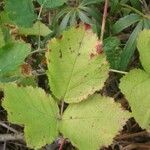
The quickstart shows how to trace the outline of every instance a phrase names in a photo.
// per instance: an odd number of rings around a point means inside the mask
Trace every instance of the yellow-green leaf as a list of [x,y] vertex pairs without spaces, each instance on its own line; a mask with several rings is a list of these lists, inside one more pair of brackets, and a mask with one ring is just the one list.
[[149,73],[150,75],[150,57],[149,59],[150,53],[150,30],[146,29],[142,31],[139,35],[137,43],[138,50],[140,54],[140,58],[143,68],[144,66],[145,71]]
[[48,45],[49,47],[49,51],[46,55],[48,66],[48,70],[47,74],[49,79],[49,84],[51,89],[53,93],[59,100],[63,100],[68,103],[72,103],[81,101],[81,100],[85,99],[96,91],[101,89],[103,87],[104,83],[108,76],[109,66],[106,60],[105,54],[101,50],[101,46],[96,35],[91,30],[87,30],[82,26],[76,28],[72,28],[64,32],[62,36],[58,39],[52,39]]
[[76,104],[70,104],[68,107],[65,111],[61,122],[60,123],[60,130],[63,134],[65,138],[69,138],[74,146],[75,146],[81,150],[97,150],[101,147],[103,146],[107,146],[112,143],[113,139],[116,135],[121,130],[123,126],[130,116],[129,112],[126,111],[121,108],[120,104],[115,103],[112,98],[103,97],[99,95],[93,95],[84,101]]
[[39,21],[38,21],[34,24],[33,25],[33,26],[29,28],[20,27],[19,30],[19,34],[27,36],[28,35],[36,35],[45,36],[49,34],[50,32],[51,34],[51,31],[46,25]]
[[13,123],[16,124],[24,125],[25,127],[24,131],[26,140],[28,146],[36,149],[41,147],[46,144],[53,142],[58,135],[57,124],[58,111],[58,107],[57,105],[51,97],[47,95],[46,94],[42,89],[35,87],[37,88],[29,87],[19,87],[15,84],[6,84],[0,87],[4,90],[4,99],[2,105],[7,111],[8,115],[8,120]]

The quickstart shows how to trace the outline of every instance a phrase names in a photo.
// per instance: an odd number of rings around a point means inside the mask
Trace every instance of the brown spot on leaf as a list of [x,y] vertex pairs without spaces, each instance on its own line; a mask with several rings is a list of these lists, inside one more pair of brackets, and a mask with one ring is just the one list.
[[103,46],[101,42],[97,42],[96,46],[96,50],[97,54],[99,54],[103,53]]
[[90,30],[91,29],[91,25],[85,23],[84,25],[85,29],[86,30]]
[[21,66],[21,73],[26,76],[28,76],[32,74],[32,69],[30,65],[28,64],[24,64],[22,65]]
[[91,53],[90,55],[90,59],[92,59],[95,55],[96,54]]

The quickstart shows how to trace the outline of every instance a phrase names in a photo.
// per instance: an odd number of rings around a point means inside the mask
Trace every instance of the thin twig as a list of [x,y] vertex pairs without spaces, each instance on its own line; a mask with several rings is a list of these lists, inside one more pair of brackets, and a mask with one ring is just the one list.
[[17,134],[18,134],[18,131],[4,123],[5,122],[0,121],[0,126],[1,126]]
[[0,134],[0,142],[9,141],[20,140],[24,140],[23,134],[22,133],[20,134]]
[[100,39],[103,45],[103,38],[105,30],[105,27],[107,15],[108,4],[108,0],[105,0],[105,2],[104,9],[102,22],[101,31]]

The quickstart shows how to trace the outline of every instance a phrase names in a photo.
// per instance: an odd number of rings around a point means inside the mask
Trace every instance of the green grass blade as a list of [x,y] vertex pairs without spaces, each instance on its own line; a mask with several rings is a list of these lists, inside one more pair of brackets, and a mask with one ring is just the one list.
[[129,15],[128,15],[124,17],[119,19],[113,26],[113,33],[116,34],[122,31],[133,24],[139,21],[141,18],[139,15],[135,14],[131,14]]
[[134,53],[134,52],[136,48],[136,40],[139,33],[142,29],[143,25],[143,21],[140,21],[137,25],[136,27],[130,36],[125,46],[121,55],[120,70],[126,70],[126,69],[131,58]]

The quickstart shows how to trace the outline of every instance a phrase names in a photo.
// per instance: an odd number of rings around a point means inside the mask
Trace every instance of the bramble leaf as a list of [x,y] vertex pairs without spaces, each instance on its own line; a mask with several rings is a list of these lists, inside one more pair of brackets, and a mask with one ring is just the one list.
[[0,87],[4,90],[4,100],[2,104],[3,107],[7,110],[8,116],[8,120],[13,123],[23,125],[25,126],[24,133],[25,131],[25,138],[28,146],[35,149],[40,148],[45,144],[53,142],[58,135],[57,124],[58,111],[58,107],[54,100],[49,96],[41,89],[40,88],[26,87],[19,87],[18,88],[16,84],[6,84]]
[[53,39],[49,44],[49,52],[46,54],[48,66],[48,70],[47,74],[49,79],[49,84],[51,89],[53,93],[59,100],[63,100],[68,103],[72,103],[81,101],[81,100],[85,99],[96,91],[101,89],[103,87],[104,83],[108,76],[109,66],[106,60],[104,53],[102,53],[101,46],[96,36],[91,30],[87,30],[82,26],[78,28],[72,28],[69,30],[64,32],[60,39]]
[[51,34],[51,31],[46,25],[39,21],[38,21],[34,24],[33,25],[33,26],[29,28],[22,28],[24,27],[19,28],[19,34],[27,36],[28,35],[36,35],[45,36],[49,34],[50,32]]
[[120,44],[120,40],[118,38],[114,37],[109,37],[105,39],[104,42],[104,50],[107,57],[108,62],[109,61],[111,69],[115,69],[117,70],[119,69],[120,61],[121,52],[122,52],[120,47],[119,49]]
[[22,63],[23,65],[24,60],[29,54],[31,50],[31,48],[29,44],[26,44],[22,42],[16,42],[14,43],[8,44],[4,46],[1,48],[0,49],[0,76],[2,76],[13,71],[17,70],[20,66]]
[[131,108],[133,117],[134,117],[141,127],[148,130],[150,129],[150,104],[149,102],[150,98],[149,91],[150,93],[149,87],[150,89],[150,70],[149,66],[150,64],[149,57],[148,57],[150,54],[150,30],[145,30],[140,33],[137,46],[140,54],[140,59],[145,71],[140,69],[135,69],[131,71],[121,79],[120,87],[121,91],[125,94],[125,96],[127,99]]
[[120,105],[114,102],[111,98],[105,97],[103,97],[97,94],[91,96],[86,100],[82,102],[75,104],[70,104],[66,110],[65,111],[62,120],[62,122],[60,122],[60,130],[63,134],[65,138],[69,138],[74,146],[75,146],[81,150],[94,150],[98,149],[103,146],[107,146],[112,143],[113,138],[114,138],[119,131],[120,131],[127,120],[130,117],[129,112],[125,111],[122,110]]
[[139,37],[137,43],[138,50],[140,54],[140,58],[142,65],[144,68],[146,72],[150,74],[150,58],[149,60],[150,52],[150,30],[146,30],[146,29],[142,31],[139,35]]
[[4,8],[8,15],[11,20],[15,22],[18,26],[27,27],[31,27],[33,23],[33,22],[36,18],[36,16],[34,12],[34,7],[32,1],[33,0],[5,0],[5,6]]

